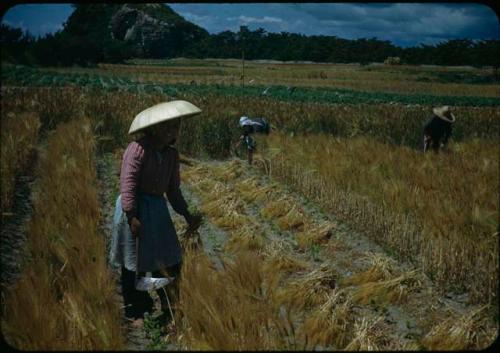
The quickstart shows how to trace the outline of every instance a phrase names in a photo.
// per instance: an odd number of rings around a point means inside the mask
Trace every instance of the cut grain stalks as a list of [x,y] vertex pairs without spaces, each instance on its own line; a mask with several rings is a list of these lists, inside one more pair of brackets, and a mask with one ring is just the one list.
[[298,310],[301,310],[325,303],[329,296],[335,289],[338,276],[336,272],[327,264],[323,264],[316,269],[307,273],[300,273],[298,278],[292,279],[286,284],[284,288],[280,288],[278,295],[280,302],[291,305]]
[[354,314],[352,311],[352,304],[348,295],[343,289],[329,294],[326,302],[318,308],[308,317],[300,328],[300,334],[304,336],[304,340],[313,347],[318,344],[324,346],[332,346],[336,349],[342,349],[349,342],[353,339],[352,334],[354,323]]
[[324,222],[318,225],[310,225],[304,230],[296,235],[297,242],[300,249],[304,251],[308,249],[314,245],[321,245],[327,243],[330,239],[332,235],[333,229],[335,228],[335,224],[331,222]]
[[244,200],[248,202],[255,202],[262,203],[269,200],[273,197],[273,190],[275,189],[275,185],[272,184],[267,186],[260,186],[257,180],[253,177],[239,182],[236,186],[237,191],[239,192]]
[[266,204],[260,211],[261,216],[267,219],[274,219],[285,216],[293,207],[293,201],[288,197],[284,196],[277,200],[271,201]]
[[278,253],[267,254],[264,260],[264,268],[266,271],[277,272],[281,272],[287,274],[309,270],[310,266],[308,262],[301,260],[292,254],[286,253],[276,252]]
[[263,233],[257,228],[246,225],[236,230],[231,232],[228,240],[224,246],[224,250],[234,253],[234,252],[246,250],[259,252],[263,249],[265,242],[265,238]]
[[381,281],[364,283],[354,289],[352,300],[356,303],[366,305],[364,304],[374,303],[378,304],[383,303],[399,303],[404,302],[411,291],[418,289],[421,285],[419,278],[420,271],[415,270],[405,273],[397,278]]
[[353,340],[343,349],[349,351],[368,351],[383,350],[391,343],[388,337],[388,329],[381,316],[376,318],[369,318],[365,317],[358,319],[354,324],[354,329],[352,332]]
[[[487,319],[486,310],[486,305],[459,316],[454,315],[435,326],[431,330],[421,341],[426,350],[480,350],[485,349],[491,345],[498,336],[498,322],[496,325],[496,330],[490,326],[484,325]],[[485,328],[490,327],[490,329]]]
[[400,274],[396,267],[397,266],[396,262],[392,259],[384,255],[372,253],[368,253],[368,258],[371,263],[371,267],[365,271],[355,274],[350,277],[346,278],[342,280],[342,286],[347,286],[364,284],[370,282],[375,282],[385,280],[389,280]]
[[307,218],[308,218],[300,208],[295,204],[287,213],[280,217],[278,219],[276,222],[280,229],[285,230],[290,230],[299,231],[304,229],[309,222]]
[[240,160],[232,160],[227,166],[226,164],[213,168],[211,171],[212,175],[218,180],[221,181],[226,182],[234,180],[239,177],[242,173],[241,169],[242,165]]

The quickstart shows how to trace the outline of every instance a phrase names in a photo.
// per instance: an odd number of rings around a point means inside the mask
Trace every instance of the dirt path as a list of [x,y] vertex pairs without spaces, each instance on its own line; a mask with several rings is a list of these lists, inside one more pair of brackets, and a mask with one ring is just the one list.
[[[116,197],[118,193],[119,182],[119,178],[116,173],[117,169],[117,161],[113,154],[108,153],[98,159],[97,166],[97,172],[100,185],[100,196],[102,216],[101,217],[100,227],[107,238],[107,254],[109,253],[110,239]],[[127,343],[126,350],[148,350],[151,343],[146,334],[145,329],[135,329],[123,316],[123,326],[126,333]],[[121,294],[121,287],[119,281],[119,271],[114,270],[112,279],[116,284],[117,293]]]
[[[465,297],[450,298],[438,295],[431,281],[408,263],[397,262],[380,247],[363,235],[353,231],[333,215],[324,212],[285,187],[271,180],[254,168],[250,168],[239,159],[220,162],[196,162],[192,167],[183,165],[182,170],[184,193],[189,202],[205,212],[207,220],[200,230],[206,253],[210,254],[215,263],[219,262],[218,257],[238,244],[236,239],[247,226],[249,231],[246,244],[251,237],[261,233],[266,248],[278,248],[282,256],[299,260],[306,264],[307,270],[292,272],[286,280],[290,283],[305,283],[308,274],[329,270],[335,274],[335,283],[328,290],[342,290],[349,299],[350,311],[354,318],[352,328],[371,332],[378,349],[420,349],[426,347],[439,347],[440,335],[449,335],[444,339],[461,339],[452,336],[453,328],[464,330],[464,335],[473,334],[477,336],[473,345],[477,348],[489,346],[497,330],[490,321],[479,319],[478,312],[485,312],[476,306],[467,306]],[[304,319],[318,311],[319,305],[304,308]],[[316,345],[315,349],[324,348],[345,348]],[[463,327],[455,325],[463,323]]]
[[[100,196],[102,216],[101,217],[100,228],[107,238],[107,255],[109,252],[112,225],[116,199],[119,193],[119,178],[118,171],[121,155],[117,154],[107,153],[98,158],[97,167],[98,178],[100,183]],[[155,312],[144,320],[145,324],[140,328],[135,327],[123,317],[123,325],[127,342],[126,349],[139,351],[160,350],[181,350],[172,340],[171,341],[157,319],[157,317],[160,313],[159,306],[159,300],[155,293],[151,293],[155,301]],[[112,279],[116,284],[116,289],[121,299],[120,273],[119,269],[112,269],[113,278]]]

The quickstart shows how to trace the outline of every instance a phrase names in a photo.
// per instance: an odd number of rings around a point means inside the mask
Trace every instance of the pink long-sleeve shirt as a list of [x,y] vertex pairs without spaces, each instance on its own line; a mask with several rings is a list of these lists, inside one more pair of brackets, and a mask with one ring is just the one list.
[[137,196],[139,192],[143,192],[156,195],[162,195],[166,193],[168,199],[174,210],[178,213],[184,216],[189,215],[188,206],[181,192],[180,187],[179,155],[177,149],[171,146],[167,147],[164,151],[160,153],[155,150],[147,137],[144,137],[136,141],[130,143],[124,153],[121,169],[120,178],[120,188],[122,208],[126,214],[128,219],[137,215]]

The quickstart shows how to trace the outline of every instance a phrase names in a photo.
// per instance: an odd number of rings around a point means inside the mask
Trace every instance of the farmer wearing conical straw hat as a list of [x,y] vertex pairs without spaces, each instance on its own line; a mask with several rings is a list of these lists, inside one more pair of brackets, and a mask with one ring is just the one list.
[[[165,195],[175,211],[184,217],[188,224],[188,233],[196,230],[201,222],[201,216],[190,213],[180,188],[179,154],[174,145],[179,135],[181,119],[197,115],[202,111],[189,102],[179,100],[156,105],[145,110],[137,115],[130,126],[129,135],[143,131],[144,135],[129,144],[124,153],[120,172],[120,194],[116,202],[110,260],[116,266],[121,266],[121,275],[122,293],[124,300],[126,317],[134,321],[134,325],[141,325],[144,312],[152,311],[153,301],[147,292],[137,291],[134,285],[136,275],[151,272],[154,277],[163,277],[162,270],[166,270],[170,276],[174,276],[174,296],[178,296],[177,287],[182,262],[181,249],[177,235],[167,207]],[[168,298],[163,290],[157,290],[164,314],[168,315]]]
[[432,148],[434,152],[438,152],[441,147],[445,147],[452,133],[452,125],[455,121],[455,116],[453,115],[449,106],[444,106],[440,107],[433,108],[433,117],[428,121],[424,127],[424,153],[430,148]]

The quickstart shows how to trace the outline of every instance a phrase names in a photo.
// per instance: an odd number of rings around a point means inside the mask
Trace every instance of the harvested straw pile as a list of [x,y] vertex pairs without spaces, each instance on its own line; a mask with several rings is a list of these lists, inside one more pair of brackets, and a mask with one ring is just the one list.
[[340,290],[329,294],[327,300],[324,304],[314,311],[312,315],[306,319],[300,329],[300,333],[309,344],[314,345],[332,346],[338,349],[342,349],[346,344],[352,340],[352,335],[354,320],[354,316],[352,310],[352,305],[349,297],[344,291]]
[[333,230],[336,226],[330,222],[324,222],[324,223],[307,227],[305,230],[297,234],[296,238],[298,243],[299,248],[305,251],[306,250],[313,245],[319,245],[327,243],[330,238],[331,238]]
[[392,279],[375,282],[371,282],[365,283],[356,288],[353,294],[353,301],[360,304],[377,303],[385,303],[402,302],[406,299],[409,292],[420,286],[420,282],[418,278],[419,272],[418,270],[414,270]]
[[299,278],[291,280],[284,286],[286,287],[280,289],[279,295],[279,300],[283,303],[289,304],[298,310],[305,309],[309,307],[322,304],[328,299],[328,295],[331,294],[335,287],[338,276],[328,264],[323,264],[315,270],[304,274],[301,274]]
[[392,259],[386,256],[378,254],[368,253],[369,260],[371,263],[371,267],[365,271],[355,274],[352,276],[343,280],[342,283],[343,286],[357,285],[364,284],[370,282],[375,282],[383,280],[388,280],[398,275],[398,272],[396,268],[396,262]]
[[460,318],[453,315],[436,326],[423,338],[422,343],[426,350],[481,350],[487,348],[494,340],[498,335],[498,325],[495,333],[495,329],[487,331],[485,327],[487,305],[463,314]]
[[262,209],[260,212],[261,216],[267,219],[273,219],[285,216],[293,208],[293,204],[290,199],[286,197],[279,198],[281,199],[268,202]]
[[295,204],[287,213],[278,219],[277,224],[282,230],[298,230],[303,229],[306,223],[306,217],[303,211],[301,211]]
[[235,252],[245,250],[255,251],[259,251],[263,249],[264,245],[264,236],[257,228],[253,228],[249,226],[244,226],[237,230],[232,232],[228,241],[224,246],[224,250],[231,252]]
[[344,349],[348,351],[367,351],[382,350],[390,344],[387,333],[388,332],[382,316],[375,318],[368,318],[364,317],[361,319],[356,321],[354,325],[353,335],[353,339]]

